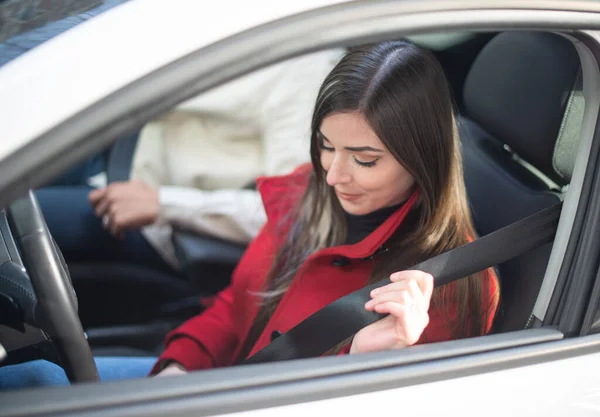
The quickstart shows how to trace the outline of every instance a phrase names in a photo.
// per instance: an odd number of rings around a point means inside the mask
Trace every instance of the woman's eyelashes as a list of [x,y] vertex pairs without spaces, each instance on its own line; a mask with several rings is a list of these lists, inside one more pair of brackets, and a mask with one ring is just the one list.
[[[372,167],[376,165],[376,163],[379,159],[379,157],[371,161],[365,161],[359,160],[354,154],[353,157],[354,160],[359,166],[364,167]],[[323,140],[319,142],[319,148],[323,150],[329,152],[334,152],[336,148],[328,146],[327,146]]]
[[363,167],[374,167],[379,159],[380,158],[377,158],[372,161],[364,162],[366,161],[361,161],[356,158],[356,156],[353,156],[354,161],[359,165]]

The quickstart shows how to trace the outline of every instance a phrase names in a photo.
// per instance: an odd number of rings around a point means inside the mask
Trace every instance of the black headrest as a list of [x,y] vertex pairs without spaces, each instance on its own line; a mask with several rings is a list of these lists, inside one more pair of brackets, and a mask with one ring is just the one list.
[[[465,82],[464,91],[464,102],[467,116],[495,138],[507,145],[523,159],[560,184],[567,183],[570,179],[583,111],[581,102],[573,103],[574,94],[581,98],[580,62],[574,46],[568,39],[556,34],[537,32],[504,32],[493,38],[481,51],[474,62]],[[566,120],[565,114],[570,115],[570,120]]]

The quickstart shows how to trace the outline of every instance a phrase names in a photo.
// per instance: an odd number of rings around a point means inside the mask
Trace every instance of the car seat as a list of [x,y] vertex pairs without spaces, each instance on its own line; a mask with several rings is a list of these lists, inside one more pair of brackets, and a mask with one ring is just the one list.
[[[480,52],[468,73],[463,92],[465,110],[458,120],[463,152],[463,159],[466,187],[476,228],[480,235],[485,235],[561,201],[571,177],[583,113],[583,101],[580,62],[573,44],[566,38],[556,34],[537,32],[504,32],[493,38]],[[548,244],[498,266],[501,289],[501,302],[493,331],[502,332],[523,329],[530,325],[531,314],[545,273],[552,245]]]

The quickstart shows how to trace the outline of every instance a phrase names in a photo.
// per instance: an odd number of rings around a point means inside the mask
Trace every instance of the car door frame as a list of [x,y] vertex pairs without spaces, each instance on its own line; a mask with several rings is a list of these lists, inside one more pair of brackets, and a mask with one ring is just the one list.
[[[582,314],[588,306],[590,296],[577,288],[592,288],[596,282],[598,246],[593,240],[593,234],[600,225],[593,211],[593,202],[600,192],[600,173],[594,168],[600,142],[597,126],[599,97],[596,92],[586,96],[586,112],[578,161],[579,172],[575,172],[562,214],[561,225],[552,257],[559,262],[549,274],[555,274],[561,289],[549,303],[556,306],[554,313],[546,317],[542,328],[414,347],[400,351],[354,356],[310,359],[278,364],[263,364],[194,373],[174,379],[152,379],[101,384],[81,384],[68,389],[50,388],[0,394],[0,415],[155,415],[212,415],[327,400],[391,390],[402,393],[401,388],[411,387],[589,356],[596,357],[600,347],[600,335],[563,339],[564,335],[573,336],[584,326]],[[596,33],[575,30],[600,30],[600,15],[591,12],[600,10],[596,5],[590,4],[588,13],[582,2],[520,2],[510,7],[500,7],[504,2],[492,2],[499,8],[477,7],[475,2],[456,1],[446,2],[427,1],[394,3],[386,0],[336,5],[327,9],[327,20],[320,9],[291,17],[212,45],[162,69],[83,112],[24,148],[19,156],[26,167],[18,172],[32,174],[40,159],[26,156],[36,150],[48,148],[62,135],[61,143],[89,144],[88,152],[101,143],[107,143],[132,126],[136,126],[178,103],[222,82],[282,59],[325,48],[437,30],[498,30],[507,29],[572,30],[581,50],[589,51],[584,74],[585,93],[598,84],[598,66],[600,47]],[[4,199],[19,191],[20,185],[12,183],[19,175],[12,175],[0,185],[0,194]],[[70,161],[53,151],[50,159],[55,168]],[[151,82],[160,93],[155,99],[140,91]],[[303,39],[301,35],[313,29],[320,34]],[[336,20],[336,27],[320,27],[330,19]],[[570,240],[570,229],[581,230],[581,234]],[[248,53],[262,53],[260,58],[246,60]],[[192,71],[200,59],[204,70]],[[272,50],[273,38],[282,44]],[[359,31],[350,30],[357,23],[361,23]],[[96,134],[91,145],[90,130]],[[225,73],[212,72],[220,67]]]

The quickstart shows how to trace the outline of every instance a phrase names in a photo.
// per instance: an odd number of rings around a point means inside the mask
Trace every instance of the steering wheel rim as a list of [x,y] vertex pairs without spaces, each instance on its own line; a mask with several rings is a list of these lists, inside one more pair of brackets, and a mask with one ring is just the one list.
[[40,326],[51,338],[56,347],[65,372],[71,382],[99,381],[99,377],[96,365],[77,312],[77,301],[67,268],[59,249],[55,244],[49,231],[37,198],[30,189],[28,195],[12,203],[6,210],[11,229],[25,268],[29,276],[36,295],[40,315],[36,314]]

